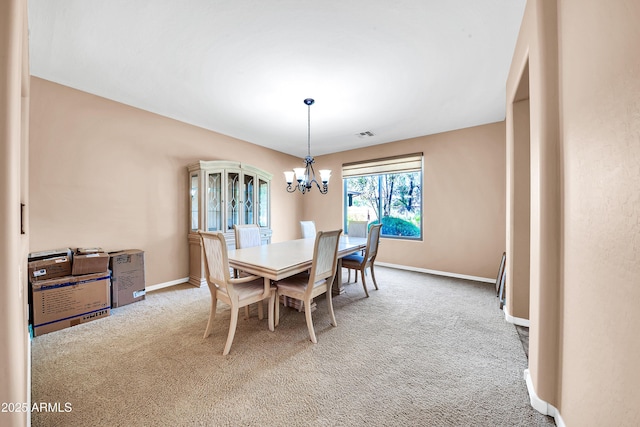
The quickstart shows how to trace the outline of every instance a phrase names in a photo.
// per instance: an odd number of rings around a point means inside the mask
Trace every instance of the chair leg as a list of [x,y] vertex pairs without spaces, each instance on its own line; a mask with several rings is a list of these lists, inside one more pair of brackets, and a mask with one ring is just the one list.
[[361,271],[360,277],[361,276],[363,287],[367,298],[368,297],[369,297],[368,289],[367,289],[365,276],[364,271],[364,267]]
[[212,332],[214,319],[216,314],[217,303],[217,299],[212,295],[210,311],[210,314],[206,329],[203,338],[207,338]]
[[[317,343],[317,339],[315,333],[312,319],[311,310],[307,309],[306,311],[305,309],[305,316],[309,334],[310,336],[311,341],[315,344]],[[307,301],[307,307],[311,307],[310,301]]]
[[248,305],[246,306],[245,307],[245,320],[248,320],[250,317],[250,306]]
[[229,353],[234,337],[237,325],[238,317],[239,313],[239,309],[236,305],[231,307],[231,312],[230,325],[227,340],[223,351],[223,355],[227,355]]
[[332,296],[331,287],[329,287],[326,293],[327,295],[327,304],[329,313],[331,320],[331,322],[334,327],[337,326],[337,322],[335,316],[332,301]]
[[377,290],[379,289],[376,280],[374,270],[374,266],[373,262],[370,266],[371,275],[372,277],[375,288]]
[[350,281],[350,275],[351,269],[349,268],[347,268],[348,274],[347,283],[351,282]]

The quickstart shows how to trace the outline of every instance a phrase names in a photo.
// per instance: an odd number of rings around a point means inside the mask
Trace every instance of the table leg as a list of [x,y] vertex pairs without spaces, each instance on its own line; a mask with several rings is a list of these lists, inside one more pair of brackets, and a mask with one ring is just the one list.
[[[269,305],[268,322],[269,330],[273,332],[275,325],[274,326],[275,320],[275,304],[279,302],[275,301],[276,290],[271,287],[271,280],[264,276],[264,283],[265,289],[270,289],[270,298]],[[260,301],[258,304],[259,310],[259,316],[263,311],[263,305],[264,301]]]
[[335,295],[339,295],[345,293],[346,291],[342,285],[342,260],[343,259],[339,258],[337,263],[337,267],[336,274],[334,278],[334,281],[332,285],[332,294]]

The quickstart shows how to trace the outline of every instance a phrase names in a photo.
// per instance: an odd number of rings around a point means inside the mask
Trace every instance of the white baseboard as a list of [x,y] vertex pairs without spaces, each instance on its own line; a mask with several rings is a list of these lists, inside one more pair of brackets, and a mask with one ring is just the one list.
[[505,316],[505,320],[509,323],[511,323],[520,326],[526,327],[530,327],[530,320],[528,319],[515,317],[509,314],[506,304],[503,308],[503,309]]
[[[426,273],[431,274],[477,281],[489,283],[495,283],[495,279],[484,278],[475,276],[463,275],[453,273],[424,269],[388,263],[376,262],[376,265],[392,268]],[[183,278],[146,287],[146,291],[150,292],[190,281],[188,277]]]
[[150,292],[168,287],[187,282],[189,281],[189,280],[188,276],[184,278],[178,279],[171,281],[153,285],[146,287],[146,292]]
[[405,270],[425,273],[437,275],[463,279],[476,281],[490,283],[495,283],[496,279],[485,278],[476,276],[465,275],[454,273],[440,271],[407,266],[389,263],[379,262],[374,263],[380,266]]
[[539,412],[544,415],[550,416],[554,418],[555,422],[558,427],[567,427],[563,420],[558,410],[554,406],[543,400],[538,397],[535,391],[531,377],[529,369],[524,369],[524,378],[526,382],[527,387],[530,398],[530,402],[532,407]]

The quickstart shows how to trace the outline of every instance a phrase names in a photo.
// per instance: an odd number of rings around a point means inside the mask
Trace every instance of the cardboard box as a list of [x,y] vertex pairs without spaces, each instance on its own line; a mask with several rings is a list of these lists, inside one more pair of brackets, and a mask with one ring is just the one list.
[[40,336],[44,334],[56,331],[101,318],[110,316],[110,308],[107,308],[79,316],[77,316],[50,323],[33,328],[33,336]]
[[109,256],[106,252],[94,252],[96,253],[82,254],[77,254],[73,256],[72,271],[71,275],[81,275],[108,272]]
[[35,336],[72,326],[110,315],[110,277],[108,272],[79,276],[71,276],[34,282],[31,283],[33,324]]
[[111,290],[111,307],[115,308],[145,299],[146,290],[144,264],[144,252],[137,249],[130,249],[121,251],[109,253],[110,258],[109,265],[112,283]]
[[76,249],[75,253],[78,254],[82,255],[95,253],[104,252],[103,248],[95,247],[93,248],[76,248]]
[[28,262],[28,274],[29,280],[33,282],[38,281],[51,279],[70,275],[72,270],[70,258],[69,256],[58,256],[50,258],[37,260]]
[[63,256],[67,256],[71,260],[72,256],[72,252],[70,248],[61,248],[57,249],[35,252],[28,254],[28,262],[42,260],[51,258]]

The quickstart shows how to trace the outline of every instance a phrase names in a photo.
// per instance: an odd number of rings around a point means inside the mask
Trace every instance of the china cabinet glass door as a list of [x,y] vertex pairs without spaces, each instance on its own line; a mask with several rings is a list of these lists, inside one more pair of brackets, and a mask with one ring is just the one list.
[[227,198],[226,202],[227,218],[227,230],[232,231],[234,224],[240,224],[241,204],[241,192],[240,188],[241,184],[239,172],[227,172]]
[[258,204],[258,225],[261,227],[269,227],[269,183],[262,179],[258,179],[258,198],[257,196]]
[[206,227],[207,231],[218,231],[222,229],[222,173],[217,172],[207,174],[207,191],[206,195],[207,215],[206,221],[207,221]]
[[244,184],[243,187],[243,202],[244,206],[243,213],[243,224],[255,224],[254,213],[254,187],[255,177],[252,175],[244,174],[243,179]]
[[198,189],[199,183],[199,173],[192,173],[190,176],[190,196],[191,230],[194,231],[198,230],[199,224],[199,205],[198,201],[199,193]]

